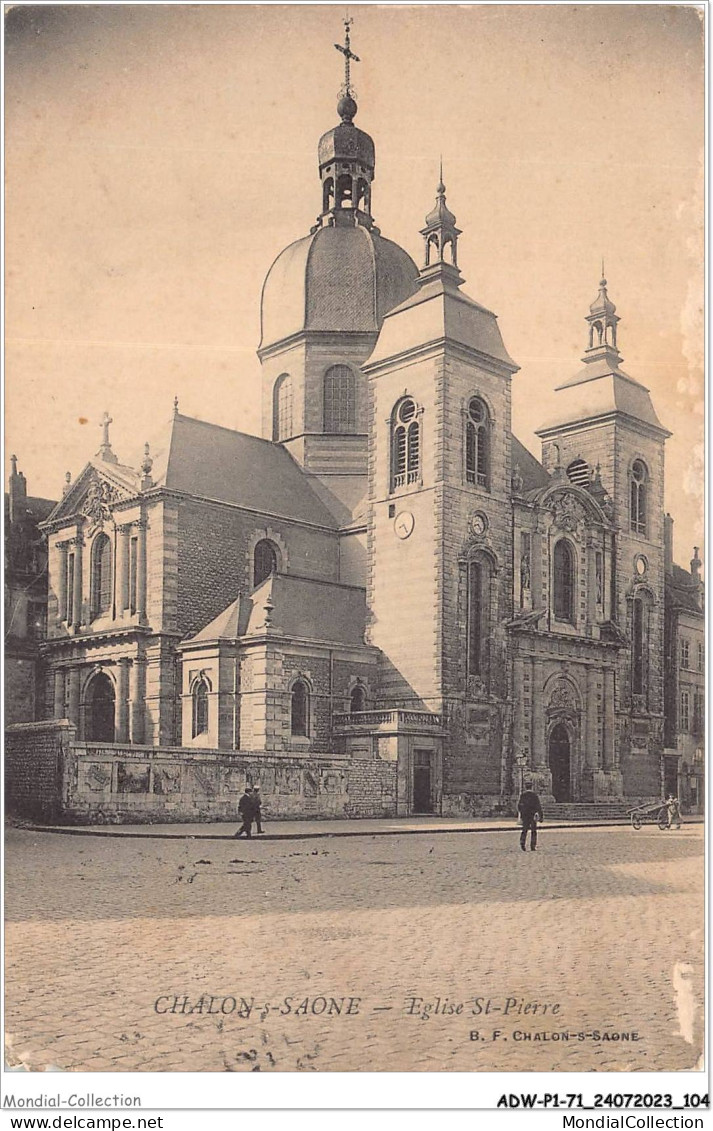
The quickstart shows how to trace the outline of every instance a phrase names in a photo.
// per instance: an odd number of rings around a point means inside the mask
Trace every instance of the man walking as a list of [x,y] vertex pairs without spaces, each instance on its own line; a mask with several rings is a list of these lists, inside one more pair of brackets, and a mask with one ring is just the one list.
[[537,822],[543,820],[543,813],[541,803],[538,795],[532,788],[532,783],[527,781],[519,799],[517,810],[521,820],[522,828],[520,838],[520,845],[522,852],[526,851],[527,834],[529,829],[531,835],[530,844],[531,851],[536,851],[537,841]]
[[253,799],[254,815],[256,823],[256,830],[258,835],[263,835],[262,820],[260,787],[257,785],[253,787]]
[[255,803],[253,798],[252,787],[246,785],[244,793],[239,802],[238,807],[239,814],[242,818],[242,826],[234,833],[234,838],[238,838],[245,832],[248,839],[252,838],[252,825],[255,818]]

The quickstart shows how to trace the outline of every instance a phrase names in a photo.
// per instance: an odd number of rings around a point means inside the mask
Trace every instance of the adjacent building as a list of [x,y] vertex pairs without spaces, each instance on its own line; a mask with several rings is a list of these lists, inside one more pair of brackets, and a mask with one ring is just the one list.
[[665,791],[679,797],[685,810],[695,813],[703,812],[705,799],[705,624],[704,591],[698,547],[694,547],[689,573],[673,562],[673,519],[666,514],[665,641],[665,731],[664,782]]
[[40,645],[46,634],[48,577],[46,541],[38,525],[45,520],[56,505],[56,501],[28,496],[25,476],[17,470],[17,456],[11,456],[12,469],[5,499],[5,719],[8,724],[30,722],[43,717],[45,712],[44,680],[40,660]]

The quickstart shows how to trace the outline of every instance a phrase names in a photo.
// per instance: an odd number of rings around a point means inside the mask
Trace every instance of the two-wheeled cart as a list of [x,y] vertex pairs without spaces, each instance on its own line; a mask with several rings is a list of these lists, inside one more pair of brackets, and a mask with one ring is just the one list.
[[[632,827],[638,831],[644,824],[657,824],[659,829],[666,830],[671,827],[674,816],[669,805],[664,802],[659,801],[635,807],[628,811]],[[680,825],[680,816],[678,820]]]

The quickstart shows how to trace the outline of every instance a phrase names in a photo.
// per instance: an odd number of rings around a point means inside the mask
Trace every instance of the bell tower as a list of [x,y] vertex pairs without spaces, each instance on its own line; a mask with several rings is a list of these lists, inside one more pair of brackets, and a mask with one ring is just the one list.
[[616,712],[621,721],[615,754],[622,773],[625,796],[647,796],[659,792],[659,761],[662,748],[664,582],[664,444],[670,433],[659,421],[648,389],[623,371],[617,341],[618,317],[602,274],[598,294],[585,318],[589,329],[583,370],[557,387],[558,411],[537,433],[542,439],[543,465],[602,497],[614,530],[611,575],[602,579],[611,599],[612,619],[625,644],[617,654],[614,669]]

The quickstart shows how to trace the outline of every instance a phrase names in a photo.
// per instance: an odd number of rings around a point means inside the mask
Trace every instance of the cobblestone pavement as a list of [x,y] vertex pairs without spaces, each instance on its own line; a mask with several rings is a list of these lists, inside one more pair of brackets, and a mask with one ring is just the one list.
[[6,1025],[10,1062],[36,1069],[176,1071],[303,1070],[685,1070],[698,1066],[702,1050],[704,856],[702,826],[686,826],[681,831],[544,828],[537,854],[519,852],[517,832],[350,838],[302,842],[145,840],[62,836],[11,828],[6,837]]

